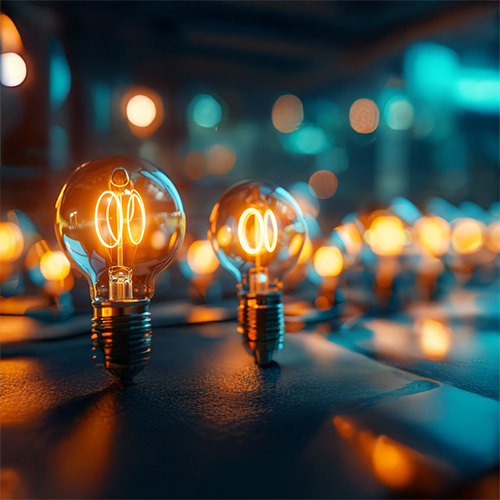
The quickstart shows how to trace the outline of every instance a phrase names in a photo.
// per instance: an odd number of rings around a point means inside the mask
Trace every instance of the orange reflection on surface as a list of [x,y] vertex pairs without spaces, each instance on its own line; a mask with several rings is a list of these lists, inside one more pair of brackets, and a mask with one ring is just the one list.
[[458,219],[455,223],[452,232],[452,244],[453,248],[457,253],[466,255],[474,253],[480,250],[483,245],[483,235],[485,231],[484,224],[474,219],[468,218],[461,219]]
[[415,472],[416,466],[415,461],[406,447],[384,435],[380,435],[376,440],[372,453],[372,462],[375,475],[383,482],[392,488],[399,489],[409,486],[415,478]]
[[372,222],[369,229],[368,243],[373,252],[381,256],[395,256],[400,254],[404,248],[405,240],[405,234],[404,227],[400,219],[395,216],[378,216]]
[[202,275],[212,274],[219,267],[219,263],[208,240],[200,240],[193,242],[189,248],[187,255],[187,260],[191,269],[195,274]]
[[22,233],[19,227],[15,224],[11,222],[0,222],[0,261],[9,262],[15,261],[22,253],[24,245],[24,241]]
[[3,52],[15,52],[17,53],[21,51],[23,47],[22,41],[19,33],[15,25],[11,19],[5,14],[1,13],[0,16],[0,43]]
[[98,495],[101,489],[108,479],[116,430],[116,416],[115,412],[116,394],[111,392],[106,392],[76,421],[69,435],[65,437],[59,445],[54,458],[55,464],[54,470],[57,477],[61,495],[67,498],[90,498]]
[[449,328],[445,326],[442,322],[427,318],[416,320],[416,329],[420,336],[420,341],[422,352],[425,356],[431,359],[439,360],[445,357],[449,350],[451,344],[452,338],[451,332]]
[[334,277],[339,275],[343,268],[343,255],[339,248],[334,246],[322,246],[316,252],[314,258],[314,268],[319,275],[323,277]]
[[450,225],[443,219],[436,216],[425,216],[417,220],[415,227],[416,235],[418,242],[425,251],[434,256],[440,256],[447,252],[450,242]]

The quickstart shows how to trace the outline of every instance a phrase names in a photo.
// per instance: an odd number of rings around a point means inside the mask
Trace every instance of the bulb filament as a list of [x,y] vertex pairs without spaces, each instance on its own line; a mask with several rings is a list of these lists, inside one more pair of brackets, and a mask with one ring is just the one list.
[[[278,228],[275,215],[272,210],[267,209],[262,217],[261,213],[256,208],[247,208],[240,217],[238,225],[238,235],[241,246],[249,255],[259,255],[263,253],[265,248],[270,254],[276,249],[278,238]],[[254,246],[248,241],[246,228],[248,221],[253,215],[254,219],[254,229],[255,233],[254,240]],[[272,229],[272,238],[270,241],[270,231],[267,230],[270,222]]]

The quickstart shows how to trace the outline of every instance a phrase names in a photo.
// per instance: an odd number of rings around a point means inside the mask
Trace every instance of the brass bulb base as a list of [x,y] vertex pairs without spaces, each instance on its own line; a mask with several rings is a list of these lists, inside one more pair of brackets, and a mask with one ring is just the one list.
[[272,362],[274,353],[283,348],[283,339],[285,331],[284,318],[284,313],[282,301],[282,292],[279,290],[268,291],[250,292],[242,290],[238,292],[240,303],[238,310],[238,315],[239,325],[238,330],[243,336],[245,342],[253,354],[256,362],[260,366],[265,366]]
[[152,335],[151,314],[148,310],[149,306],[149,300],[127,300],[123,301],[93,302],[94,316],[92,320],[92,336],[94,356],[99,365],[103,366],[124,385],[130,385],[137,374],[142,371],[149,357]]

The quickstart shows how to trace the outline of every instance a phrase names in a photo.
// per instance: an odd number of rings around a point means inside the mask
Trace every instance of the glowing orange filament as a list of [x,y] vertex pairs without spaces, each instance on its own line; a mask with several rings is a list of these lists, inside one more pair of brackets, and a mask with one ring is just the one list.
[[[261,213],[256,208],[247,208],[240,217],[238,225],[238,235],[241,246],[249,255],[258,255],[264,252],[264,247],[270,254],[276,249],[278,238],[278,228],[276,218],[272,210],[267,209],[262,217]],[[253,247],[248,240],[246,233],[246,229],[248,221],[253,216],[254,218],[255,240]],[[271,222],[272,232],[272,240],[269,239],[269,232],[266,230]]]

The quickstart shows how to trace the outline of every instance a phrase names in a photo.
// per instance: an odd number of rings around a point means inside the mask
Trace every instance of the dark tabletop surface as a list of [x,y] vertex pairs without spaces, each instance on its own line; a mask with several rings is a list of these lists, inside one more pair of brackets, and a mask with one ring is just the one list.
[[[494,498],[498,482],[499,405],[498,400],[498,287],[456,291],[440,304],[417,306],[388,317],[355,317],[341,324],[322,323],[286,335],[284,350],[276,355],[277,364],[260,370],[242,346],[234,321],[155,328],[150,362],[132,386],[124,388],[111,380],[104,369],[93,366],[89,336],[3,345],[1,368],[1,468],[2,498],[443,498]],[[421,318],[445,315],[450,328],[450,344],[432,354],[423,350],[413,324]],[[53,331],[75,331],[89,319],[76,317]],[[16,325],[18,332],[24,318],[3,319],[3,335]],[[29,321],[26,331],[51,331],[49,327]]]

